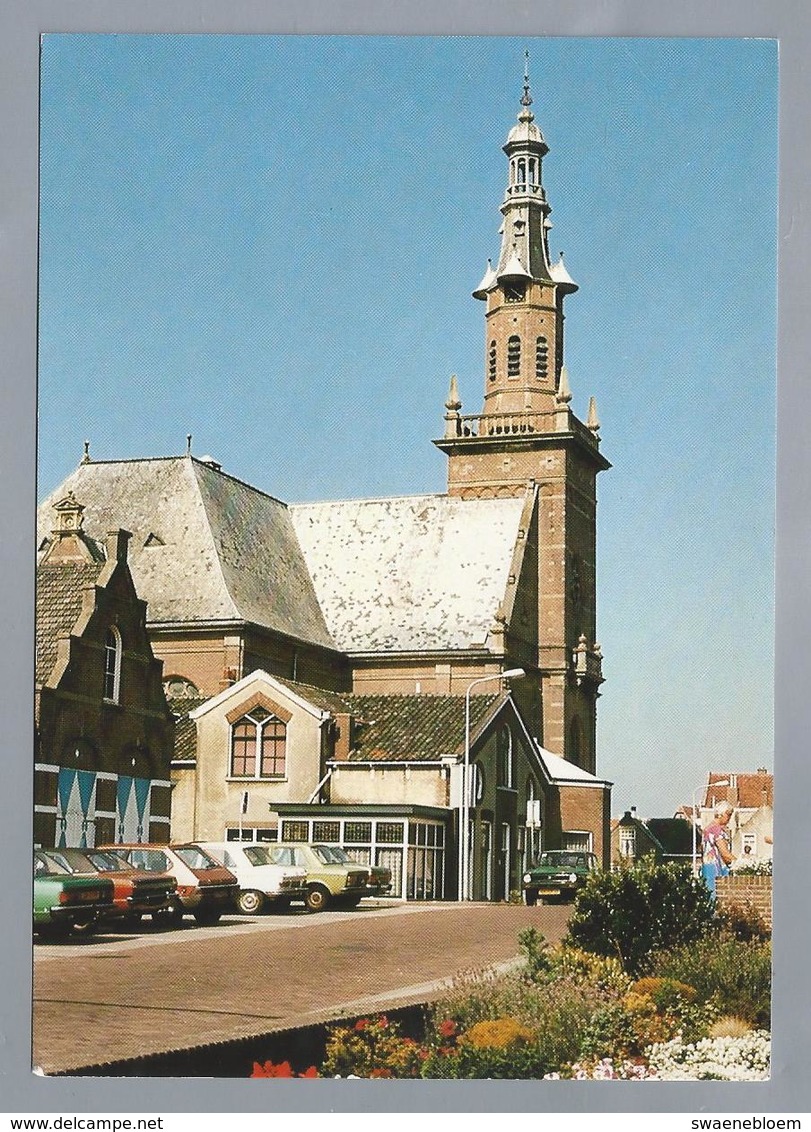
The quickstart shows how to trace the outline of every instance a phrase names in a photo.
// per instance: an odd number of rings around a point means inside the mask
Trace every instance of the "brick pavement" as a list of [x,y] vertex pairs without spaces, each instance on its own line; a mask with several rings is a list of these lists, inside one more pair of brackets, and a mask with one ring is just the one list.
[[133,935],[102,935],[75,943],[35,946],[33,1031],[34,1065],[49,1074],[145,1055],[227,1041],[437,998],[453,976],[473,969],[507,963],[518,955],[517,935],[522,928],[533,924],[552,942],[563,936],[568,907],[527,908],[516,905],[398,905],[382,903],[346,913],[228,918],[218,927]]

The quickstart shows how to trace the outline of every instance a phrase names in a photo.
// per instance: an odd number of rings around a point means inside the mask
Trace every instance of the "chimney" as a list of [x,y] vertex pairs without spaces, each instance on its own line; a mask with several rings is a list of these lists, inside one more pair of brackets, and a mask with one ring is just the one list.
[[335,716],[336,725],[334,757],[337,760],[347,761],[352,747],[352,717],[349,713],[339,712]]
[[132,533],[122,528],[117,530],[108,532],[105,541],[108,560],[114,560],[121,563],[127,563],[129,541],[132,537]]

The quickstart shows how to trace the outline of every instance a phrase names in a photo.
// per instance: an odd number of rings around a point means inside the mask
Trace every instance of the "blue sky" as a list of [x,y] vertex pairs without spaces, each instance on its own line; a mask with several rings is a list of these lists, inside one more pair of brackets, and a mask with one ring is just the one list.
[[534,111],[550,147],[543,178],[553,209],[551,243],[581,287],[567,303],[566,358],[579,415],[596,395],[609,470],[599,478],[599,625],[607,678],[599,708],[598,772],[615,781],[614,813],[634,804],[646,815],[671,813],[713,771],[772,768],[774,441],[776,285],[777,51],[765,40],[48,35],[42,49],[39,419],[39,494],[50,490],[79,462],[85,438],[98,460],[181,453],[191,432],[195,453],[215,455],[226,471],[292,501],[443,491],[446,459],[429,442],[440,435],[449,376],[457,372],[465,412],[478,411],[483,391],[483,306],[469,296],[495,253],[507,164],[501,148],[519,107],[524,49],[529,47]]

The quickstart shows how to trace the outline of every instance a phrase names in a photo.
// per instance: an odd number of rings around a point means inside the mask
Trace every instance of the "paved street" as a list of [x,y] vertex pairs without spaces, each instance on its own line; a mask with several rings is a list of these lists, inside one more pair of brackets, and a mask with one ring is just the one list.
[[532,924],[551,942],[561,938],[570,909],[566,906],[527,908],[519,905],[457,904],[405,905],[384,901],[367,901],[357,910],[308,915],[299,910],[254,918],[233,915],[212,928],[198,928],[189,919],[182,930],[109,933],[75,942],[34,945],[34,1061],[46,1074],[264,1033],[438,998],[447,982],[466,970],[507,963],[518,955],[517,936],[521,929]]

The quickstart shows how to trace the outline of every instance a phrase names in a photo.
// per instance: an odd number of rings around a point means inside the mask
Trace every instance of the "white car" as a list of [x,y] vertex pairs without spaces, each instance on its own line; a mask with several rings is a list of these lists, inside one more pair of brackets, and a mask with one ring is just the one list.
[[240,911],[246,914],[258,914],[268,902],[279,908],[289,907],[291,900],[305,900],[307,874],[305,869],[300,866],[274,864],[270,854],[272,844],[261,842],[240,842],[236,841],[214,842],[196,842],[237,876],[240,890],[236,901]]

